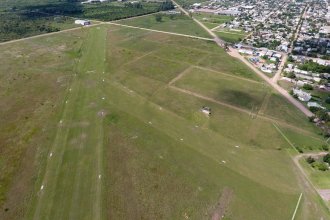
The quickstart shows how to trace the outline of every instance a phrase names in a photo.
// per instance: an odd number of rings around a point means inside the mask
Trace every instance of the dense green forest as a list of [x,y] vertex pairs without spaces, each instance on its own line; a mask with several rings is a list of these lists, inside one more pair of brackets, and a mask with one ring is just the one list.
[[[159,11],[173,9],[174,7],[170,1],[158,2],[144,2],[144,1],[132,3],[128,2],[110,2],[91,4],[81,4],[80,1],[70,0],[61,1],[55,0],[54,1],[48,0],[43,1],[39,0],[15,1],[0,0],[0,18],[2,22],[0,24],[0,42],[46,33],[57,31],[72,27],[74,18],[93,19],[103,21],[109,21],[114,20],[147,14]],[[16,1],[16,5],[12,3]]]

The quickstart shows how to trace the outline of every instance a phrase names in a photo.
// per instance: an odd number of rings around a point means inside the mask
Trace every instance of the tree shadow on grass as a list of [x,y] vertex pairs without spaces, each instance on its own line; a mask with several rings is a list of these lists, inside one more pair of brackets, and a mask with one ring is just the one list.
[[259,100],[247,93],[231,89],[227,90],[221,90],[223,91],[219,92],[218,97],[222,100],[226,101],[228,103],[250,110],[253,108],[259,108],[261,104],[262,100]]

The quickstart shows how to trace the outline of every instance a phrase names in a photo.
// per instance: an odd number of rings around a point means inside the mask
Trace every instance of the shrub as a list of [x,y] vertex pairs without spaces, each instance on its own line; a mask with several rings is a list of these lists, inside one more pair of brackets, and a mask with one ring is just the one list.
[[304,153],[304,152],[300,147],[296,147],[297,151],[300,153]]
[[327,97],[325,100],[326,103],[329,104],[330,104],[330,97]]
[[329,164],[330,164],[330,154],[329,153],[327,154],[323,157],[323,161]]
[[313,90],[313,86],[309,84],[304,84],[303,87],[305,90]]
[[155,15],[155,19],[157,22],[161,22],[162,20],[162,15],[161,14],[157,14]]
[[306,162],[310,164],[314,163],[315,161],[316,160],[312,157],[310,156],[306,158]]
[[327,145],[322,145],[322,150],[327,151],[329,151],[329,146]]
[[312,167],[317,169],[321,171],[325,171],[329,169],[327,164],[323,162],[315,161],[317,162],[312,163]]

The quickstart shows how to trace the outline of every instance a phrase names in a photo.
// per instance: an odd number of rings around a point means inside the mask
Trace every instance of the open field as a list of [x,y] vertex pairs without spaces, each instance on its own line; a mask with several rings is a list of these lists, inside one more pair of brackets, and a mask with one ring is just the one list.
[[153,29],[163,31],[179,33],[184,34],[210,38],[210,36],[199,26],[190,18],[184,15],[171,15],[161,14],[162,16],[162,20],[160,21],[156,21],[156,19],[155,15],[152,15],[119,21],[118,22],[118,23],[127,25],[140,27]]
[[[1,83],[0,104],[4,103],[1,109],[1,123],[7,125],[0,133],[0,169],[12,172],[1,173],[1,180],[6,179],[6,187],[0,191],[4,202],[0,214],[0,219],[185,219],[208,219],[221,212],[229,219],[291,219],[299,196],[303,191],[302,210],[298,209],[298,219],[329,219],[329,211],[319,204],[304,185],[288,153],[289,144],[273,126],[274,121],[298,137],[303,132],[307,141],[316,139],[323,143],[311,125],[283,100],[272,97],[277,95],[240,62],[230,57],[214,43],[195,39],[110,25],[95,27],[1,46]],[[283,114],[273,115],[269,100],[275,99],[288,115],[298,115],[293,121]],[[199,111],[202,106],[211,106],[213,116],[207,117]],[[254,112],[250,113],[250,102],[259,106],[263,117]],[[232,94],[228,89],[234,89],[237,96],[230,98]],[[250,95],[249,103],[241,98]],[[16,62],[23,66],[14,66]]]
[[237,43],[241,41],[246,35],[246,33],[237,32],[233,31],[230,32],[226,31],[220,31],[221,30],[213,32],[220,38],[225,41],[229,43]]
[[216,27],[219,26],[219,25],[233,20],[234,17],[230,16],[222,15],[216,15],[209,13],[205,13],[199,12],[193,14],[193,17],[200,21],[209,28],[211,29]]

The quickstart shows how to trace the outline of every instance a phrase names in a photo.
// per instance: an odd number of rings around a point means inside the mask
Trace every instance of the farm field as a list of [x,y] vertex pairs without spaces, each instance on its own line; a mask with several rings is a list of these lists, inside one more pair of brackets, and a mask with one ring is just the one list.
[[[277,95],[246,67],[229,56],[213,42],[105,24],[97,26],[50,36],[37,38],[1,46],[0,60],[1,64],[0,122],[5,125],[0,131],[0,166],[1,184],[0,193],[1,202],[0,219],[207,219],[224,215],[226,219],[291,219],[300,193],[305,194],[295,219],[327,219],[330,215],[310,189],[304,185],[288,153],[291,147],[276,128],[275,123],[297,145],[302,135],[313,148],[325,143],[305,118],[299,115],[292,120],[282,113],[274,114],[273,99],[283,108],[282,112],[293,115],[298,112],[281,98],[272,98]],[[210,118],[200,112],[202,106],[209,106],[213,110]],[[262,115],[250,111],[250,102],[262,109]],[[252,100],[248,103],[242,97],[248,97]]]
[[190,18],[184,15],[168,15],[160,13],[161,17],[162,17],[161,21],[157,21],[155,15],[151,15],[118,21],[119,24],[121,24],[139,27],[153,29],[162,31],[173,32],[183,34],[196,36],[201,37],[210,38],[212,37],[199,26]]

